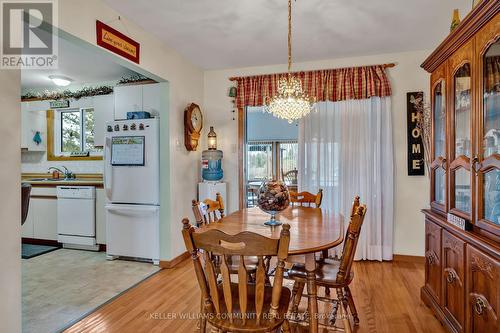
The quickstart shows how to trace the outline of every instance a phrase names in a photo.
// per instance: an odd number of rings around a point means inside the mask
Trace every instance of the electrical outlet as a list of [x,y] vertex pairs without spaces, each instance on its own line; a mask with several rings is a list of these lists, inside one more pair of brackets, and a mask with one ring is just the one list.
[[232,145],[231,143],[231,149],[232,153],[237,153],[237,144],[233,143]]

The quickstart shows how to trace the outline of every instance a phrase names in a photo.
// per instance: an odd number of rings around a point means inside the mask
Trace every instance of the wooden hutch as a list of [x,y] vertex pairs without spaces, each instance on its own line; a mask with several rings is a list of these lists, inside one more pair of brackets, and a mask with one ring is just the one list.
[[424,209],[425,219],[425,284],[421,290],[421,298],[433,311],[436,316],[450,332],[500,333],[500,205],[500,0],[483,0],[438,47],[421,66],[431,74],[432,134],[432,149],[430,209]]

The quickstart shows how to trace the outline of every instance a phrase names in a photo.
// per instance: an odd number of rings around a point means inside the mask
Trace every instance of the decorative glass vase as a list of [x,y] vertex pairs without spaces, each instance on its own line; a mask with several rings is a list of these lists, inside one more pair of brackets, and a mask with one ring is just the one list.
[[281,181],[274,180],[270,180],[262,183],[258,191],[257,196],[257,204],[260,209],[265,212],[271,215],[271,219],[263,224],[270,226],[278,226],[282,224],[282,223],[276,220],[276,214],[281,211],[285,209],[289,206],[289,192],[287,186]]

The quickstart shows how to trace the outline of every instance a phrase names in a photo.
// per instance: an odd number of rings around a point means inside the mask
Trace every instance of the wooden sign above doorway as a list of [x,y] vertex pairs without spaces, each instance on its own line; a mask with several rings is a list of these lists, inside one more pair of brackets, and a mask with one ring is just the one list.
[[102,22],[96,19],[96,36],[98,45],[138,64],[140,60],[140,44],[129,37],[116,30]]

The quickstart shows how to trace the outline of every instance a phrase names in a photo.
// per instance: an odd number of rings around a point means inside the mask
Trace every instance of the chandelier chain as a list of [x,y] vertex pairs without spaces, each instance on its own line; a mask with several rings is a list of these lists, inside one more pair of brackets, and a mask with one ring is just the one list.
[[292,47],[291,42],[292,33],[291,28],[291,18],[292,20],[291,11],[291,0],[288,0],[288,71],[289,75],[291,71],[292,58],[292,54],[291,47]]

